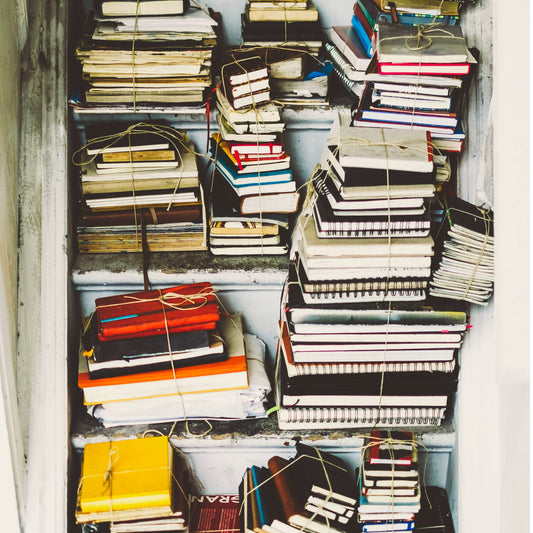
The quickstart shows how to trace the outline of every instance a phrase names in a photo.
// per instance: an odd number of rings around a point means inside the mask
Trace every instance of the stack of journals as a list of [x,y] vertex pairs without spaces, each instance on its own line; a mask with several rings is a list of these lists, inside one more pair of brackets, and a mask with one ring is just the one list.
[[494,215],[492,211],[478,207],[458,198],[452,197],[445,200],[441,224],[437,236],[437,252],[435,258],[435,265],[430,282],[429,293],[437,297],[468,301],[475,304],[486,305],[493,292],[494,274]]
[[[338,285],[321,290],[303,291],[307,302],[325,301],[355,302],[362,301],[421,300],[426,296],[424,290],[430,275],[430,266],[433,253],[433,238],[429,235],[430,221],[423,201],[434,196],[435,171],[429,133],[413,130],[396,130],[341,127],[337,138],[333,133],[322,159],[322,168],[314,179],[314,192],[307,210],[300,215],[293,238],[293,254],[298,254],[298,270],[304,274],[302,281]],[[369,294],[354,292],[348,295],[342,285],[356,281],[360,283],[370,280],[380,282],[384,287],[383,291]],[[419,290],[412,291],[414,280]]]
[[216,44],[215,21],[201,9],[187,9],[188,2],[183,2],[180,10],[177,2],[159,2],[157,7],[152,0],[141,0],[137,2],[103,2],[94,17],[90,17],[85,28],[85,35],[76,50],[76,56],[81,61],[83,79],[87,81],[82,100],[78,105],[97,106],[101,105],[112,106],[160,105],[168,106],[203,102],[205,89],[211,85],[211,66],[213,51]]
[[278,135],[284,129],[277,106],[269,102],[257,106],[254,94],[250,93],[251,99],[247,108],[235,109],[226,96],[232,92],[231,81],[226,74],[236,65],[239,70],[239,76],[244,76],[244,85],[251,89],[255,68],[262,64],[268,82],[267,68],[259,55],[249,58],[233,58],[232,62],[223,67],[223,78],[229,79],[216,91],[220,132],[211,135],[211,148],[215,164],[211,186],[210,205],[210,231],[209,242],[211,253],[218,255],[284,255],[288,250],[284,233],[288,225],[287,214],[297,211],[299,196],[290,166],[290,157],[285,151]]
[[413,433],[406,431],[395,431],[373,430],[365,440],[365,442],[358,485],[359,489],[358,521],[363,532],[389,533],[412,530],[415,525],[416,515],[421,509],[421,494],[424,490],[420,484],[417,446]]
[[376,51],[365,75],[366,85],[353,119],[353,125],[375,127],[418,129],[431,132],[433,144],[440,150],[460,151],[464,137],[460,123],[464,96],[468,80],[467,75],[476,61],[468,49],[460,27],[456,25],[437,25],[415,26],[383,22],[376,25]]
[[311,0],[284,0],[280,1],[248,0],[245,11],[241,17],[242,43],[244,47],[268,46],[279,47],[302,48],[312,55],[318,55],[322,45],[322,30],[319,20],[318,10]]
[[188,531],[190,483],[183,459],[171,446],[167,436],[117,440],[86,444],[84,449],[76,512],[76,520],[79,524],[110,522],[110,531],[114,533],[136,531]]
[[255,466],[248,468],[244,475],[239,489],[241,502],[241,532],[263,531],[270,533],[295,533],[300,530],[309,533],[335,533],[355,530],[355,482],[343,461],[332,454],[298,442],[296,446],[297,452],[295,457],[289,460],[276,456],[269,458],[267,468]]
[[[128,294],[97,299],[95,310],[82,338],[78,379],[88,411],[107,426],[159,422],[188,418],[241,418],[264,416],[263,401],[271,389],[261,364],[264,359],[264,344],[253,336],[246,337],[246,347],[239,314],[221,318],[212,287],[209,283],[197,283],[166,289]],[[255,361],[248,366],[246,358]]]
[[315,57],[302,48],[291,48],[280,46],[261,46],[251,48],[243,47],[231,50],[231,57],[239,63],[252,59],[262,59],[268,70],[271,99],[285,104],[312,105],[319,105],[327,103],[331,66],[318,61]]
[[323,161],[326,168],[318,170],[309,200],[296,225],[285,301],[282,307],[276,385],[280,429],[361,427],[370,426],[440,425],[457,385],[456,351],[460,346],[468,324],[464,304],[430,301],[426,296],[433,250],[433,241],[425,201],[433,196],[435,174],[428,134],[414,130],[383,130],[363,128],[342,128],[330,138]]
[[105,253],[120,252],[202,250],[206,249],[206,227],[203,191],[199,179],[194,147],[188,140],[186,134],[163,124],[151,123],[139,123],[128,125],[112,123],[86,127],[87,143],[74,156],[75,162],[79,165],[82,203],[77,222],[78,248],[81,253]]
[[403,0],[392,2],[388,0],[356,0],[353,7],[352,26],[368,55],[372,56],[374,49],[373,42],[376,25],[383,22],[404,24],[414,26],[434,24],[453,25],[458,24],[459,14],[459,2],[455,1],[441,0]]

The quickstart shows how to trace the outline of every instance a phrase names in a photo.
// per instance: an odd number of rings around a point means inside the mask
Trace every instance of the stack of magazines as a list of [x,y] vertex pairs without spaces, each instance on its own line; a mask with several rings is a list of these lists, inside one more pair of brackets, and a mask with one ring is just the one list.
[[139,123],[131,124],[109,123],[86,127],[87,143],[75,154],[74,161],[80,168],[81,199],[77,222],[78,250],[83,253],[202,250],[206,249],[206,228],[203,190],[199,180],[194,146],[189,142],[186,134],[162,123]]
[[263,368],[264,344],[255,337],[243,335],[240,315],[221,316],[212,286],[208,283],[197,283],[164,289],[104,297],[96,300],[95,309],[81,339],[78,380],[88,412],[107,426],[153,423],[184,419],[224,418],[239,419],[265,416],[263,403],[270,387]]
[[172,2],[161,3],[156,12],[151,11],[152,1],[142,0],[138,2],[100,2],[93,16],[88,17],[83,38],[76,49],[76,57],[81,63],[82,75],[86,83],[72,103],[91,107],[106,106],[139,109],[144,106],[173,106],[185,104],[198,104],[204,102],[204,92],[211,84],[211,68],[214,47],[217,41],[215,31],[216,21],[201,9],[188,9],[188,2],[182,3],[181,10]]

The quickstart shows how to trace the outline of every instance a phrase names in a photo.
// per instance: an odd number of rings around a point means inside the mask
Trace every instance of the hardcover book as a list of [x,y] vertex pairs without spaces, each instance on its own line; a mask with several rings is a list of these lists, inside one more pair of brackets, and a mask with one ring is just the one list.
[[90,513],[125,510],[146,507],[160,507],[162,513],[171,514],[172,492],[172,449],[166,436],[85,444],[78,506],[82,513]]

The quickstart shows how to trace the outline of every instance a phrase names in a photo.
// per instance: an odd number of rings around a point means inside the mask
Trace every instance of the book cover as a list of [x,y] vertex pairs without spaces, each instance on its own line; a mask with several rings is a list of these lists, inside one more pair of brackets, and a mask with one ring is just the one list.
[[84,449],[80,491],[78,505],[82,513],[92,513],[148,507],[160,507],[170,514],[172,497],[171,489],[172,483],[172,450],[166,436],[86,444]]
[[428,133],[414,130],[398,130],[351,127],[341,127],[339,135],[338,156],[339,163],[343,167],[382,169],[428,173],[433,172],[433,155],[431,145],[431,138]]
[[190,501],[190,520],[189,531],[199,533],[209,533],[215,531],[223,531],[229,533],[239,533],[239,495],[192,495]]
[[408,25],[380,22],[377,26],[377,50],[378,62],[386,63],[425,64],[441,64],[468,63],[469,53],[460,25],[434,25],[421,29],[421,43],[416,47],[418,28]]

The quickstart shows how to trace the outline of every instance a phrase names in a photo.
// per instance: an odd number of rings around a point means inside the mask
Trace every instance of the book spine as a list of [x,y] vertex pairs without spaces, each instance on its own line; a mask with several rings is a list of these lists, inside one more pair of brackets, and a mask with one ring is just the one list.
[[281,500],[283,510],[285,517],[285,521],[288,522],[291,516],[297,515],[300,511],[300,507],[297,501],[288,471],[291,467],[289,465],[289,461],[279,456],[274,456],[269,459],[267,464],[270,471],[273,476],[274,482]]
[[372,44],[370,39],[361,23],[357,17],[354,14],[352,17],[352,24],[361,42],[368,57],[372,57]]

